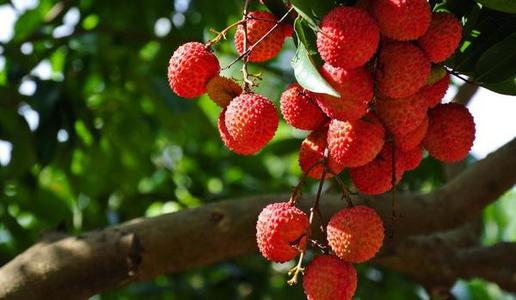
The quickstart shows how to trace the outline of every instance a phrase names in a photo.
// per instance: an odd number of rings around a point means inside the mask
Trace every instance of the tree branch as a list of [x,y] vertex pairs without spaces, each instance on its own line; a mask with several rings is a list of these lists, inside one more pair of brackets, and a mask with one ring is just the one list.
[[[153,218],[136,219],[127,223],[78,236],[43,240],[33,246],[0,269],[0,299],[82,299],[111,288],[137,281],[147,280],[161,274],[181,271],[235,257],[256,252],[255,225],[258,214],[267,203],[289,200],[289,195],[269,195],[243,199],[228,200]],[[443,187],[428,194],[414,194],[400,195],[398,208],[401,215],[396,224],[396,244],[394,239],[386,240],[385,249],[390,249],[392,245],[402,243],[403,239],[412,235],[433,233],[453,228],[474,219],[486,205],[494,201],[505,191],[512,188],[516,180],[516,138],[474,165]],[[386,229],[390,230],[391,207],[387,196],[363,197],[352,202],[365,204],[375,208],[385,221]],[[322,214],[327,218],[347,205],[338,196],[326,195],[321,203]],[[460,263],[475,254],[482,254],[489,250],[477,250],[477,252],[464,252],[457,256],[457,265],[451,267],[463,270],[455,274],[467,276],[473,270]],[[311,202],[304,199],[300,203],[305,210],[309,209]],[[486,278],[499,281],[495,274],[486,273]],[[406,260],[411,258],[410,253],[400,253]]]

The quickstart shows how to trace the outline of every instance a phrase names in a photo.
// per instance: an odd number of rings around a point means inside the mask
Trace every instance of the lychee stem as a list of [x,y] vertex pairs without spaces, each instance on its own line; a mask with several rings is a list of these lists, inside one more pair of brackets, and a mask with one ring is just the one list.
[[[322,221],[322,216],[320,210],[319,205],[326,175],[327,171],[326,166],[322,172],[317,192],[316,198],[312,207],[310,210],[309,221],[309,226],[308,231],[306,235],[306,239],[309,240],[311,232],[311,227],[313,223],[314,217],[316,213]],[[303,259],[306,251],[306,247],[300,254],[298,262],[296,266],[290,270],[288,274],[293,276],[291,279],[286,282],[290,285],[293,285],[297,283],[299,273],[304,271],[304,267],[302,265]],[[324,154],[322,162],[325,166],[329,152],[328,148],[326,148]],[[324,227],[322,229],[324,232]]]
[[293,204],[294,205],[296,205],[298,201],[301,194],[301,190],[304,186],[306,182],[308,175],[311,171],[313,169],[318,165],[323,163],[323,159],[317,161],[309,167],[307,171],[303,173],[303,175],[300,180],[298,184],[294,188],[291,195],[289,202]]
[[[244,53],[246,53],[248,49],[247,22],[248,14],[248,10],[249,0],[246,0],[244,5],[243,14],[243,47]],[[249,58],[248,56],[247,56],[243,58],[243,65],[241,69],[241,70],[243,77],[243,91],[245,92],[249,92],[251,87],[253,83],[252,82],[248,77],[247,65]]]
[[243,23],[244,21],[245,20],[240,20],[230,25],[225,28],[220,32],[214,31],[216,30],[212,29],[209,30],[217,34],[217,36],[212,39],[207,43],[206,42],[206,47],[208,47],[208,48],[217,43],[222,39],[226,39],[226,35],[228,31],[234,27]]
[[333,176],[338,185],[341,190],[342,194],[342,199],[347,201],[347,204],[349,208],[353,207],[354,206],[352,202],[351,196],[351,192],[349,191],[344,183],[340,177],[336,174],[330,170],[330,172]]

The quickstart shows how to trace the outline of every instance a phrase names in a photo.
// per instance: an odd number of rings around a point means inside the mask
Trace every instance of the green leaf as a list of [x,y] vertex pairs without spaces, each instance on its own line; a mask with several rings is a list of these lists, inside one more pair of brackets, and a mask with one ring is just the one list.
[[299,15],[309,23],[311,27],[315,29],[318,28],[319,21],[321,20],[323,16],[327,14],[334,6],[333,1],[329,0],[305,1],[307,0],[292,0],[291,3],[294,8]]
[[510,13],[516,13],[516,1],[512,0],[477,0],[475,1],[489,8],[503,12]]
[[495,83],[504,81],[512,77],[516,74],[516,32],[515,32],[502,41],[490,47],[480,58],[476,65],[474,77],[477,81],[489,83]]
[[516,96],[516,76],[513,77],[505,81],[496,83],[483,84],[482,86],[488,89],[497,93],[508,95],[512,95]]
[[24,40],[30,36],[35,30],[39,28],[43,21],[43,19],[40,13],[37,9],[32,9],[34,10],[29,10],[24,13],[17,21],[15,25],[14,31],[15,33],[14,37],[14,41],[20,42]]
[[321,76],[313,62],[310,58],[309,54],[303,43],[299,43],[297,51],[295,56],[292,60],[291,64],[294,70],[294,74],[299,84],[304,88],[313,92],[320,93],[328,94],[336,97],[340,97],[339,93],[331,87],[331,85]]

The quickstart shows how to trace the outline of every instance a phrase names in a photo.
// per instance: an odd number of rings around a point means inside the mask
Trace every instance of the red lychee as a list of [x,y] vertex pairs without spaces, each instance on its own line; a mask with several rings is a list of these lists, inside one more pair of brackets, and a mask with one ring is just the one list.
[[330,11],[322,20],[320,25],[321,29],[317,34],[317,47],[320,54],[324,61],[334,66],[350,69],[362,66],[374,55],[378,46],[379,38],[379,29],[374,19],[365,11],[359,8],[347,7],[337,7]]
[[[356,168],[350,168],[349,171],[350,178],[355,186],[361,193],[371,195],[381,194],[389,191],[392,187],[392,166],[392,144],[388,143],[385,143],[383,148],[379,155],[371,162],[363,166]],[[399,150],[397,150],[395,160],[396,164],[395,173],[396,180],[395,183],[398,183],[401,179],[403,175],[405,166],[399,158]]]
[[302,88],[299,84],[294,83],[285,90],[281,96],[280,105],[283,116],[286,122],[296,128],[304,130],[314,130],[322,126],[327,121],[327,117],[321,110],[317,104],[316,99],[318,96]]
[[327,226],[327,237],[329,245],[338,257],[347,262],[354,263],[360,263],[368,260],[374,257],[383,244],[384,234],[383,222],[374,209],[361,205],[342,209],[332,216]]
[[309,220],[306,214],[292,204],[287,202],[275,203],[267,205],[259,214],[256,226],[256,234],[257,242],[260,252],[266,259],[276,262],[285,262],[295,258],[306,245],[306,235],[309,228]]
[[330,156],[340,165],[347,167],[358,167],[366,164],[373,160],[382,149],[384,142],[385,129],[374,114],[370,113],[361,119],[353,121],[340,121],[335,119],[330,122],[328,133],[328,145]]
[[455,103],[449,103],[447,104],[440,104],[429,111],[429,127],[425,138],[423,144],[428,151],[430,155],[444,162],[453,162],[461,160],[465,158],[472,147],[475,136],[475,126],[473,118],[468,109],[463,105]]
[[429,109],[439,104],[444,97],[449,86],[450,79],[450,75],[446,74],[444,77],[430,85],[427,85],[422,88],[419,93],[421,93],[422,96],[426,101]]
[[170,88],[178,95],[185,98],[192,98],[200,96],[206,92],[206,87],[209,81],[218,74],[220,70],[220,66],[218,61],[214,54],[203,44],[196,42],[189,42],[182,45],[174,52],[169,61],[168,70],[168,80]]
[[382,45],[380,52],[376,74],[376,78],[378,89],[386,96],[393,98],[400,98],[407,97],[414,94],[425,85],[430,75],[431,69],[431,65],[429,60],[423,52],[416,46],[408,42],[389,42]]
[[[327,137],[328,127],[326,126],[316,130],[311,133],[303,140],[299,153],[299,164],[303,172],[313,179],[321,179],[323,168],[324,170],[323,164],[316,164],[324,159],[324,152],[327,146]],[[327,160],[327,165],[333,173],[338,174],[345,168],[339,164],[330,156]],[[324,178],[331,178],[332,174],[327,174]]]
[[263,96],[252,93],[245,93],[233,99],[227,107],[225,114],[225,122],[227,133],[236,144],[239,145],[238,149],[232,149],[239,154],[252,154],[257,152],[263,148],[273,137],[277,128],[279,120],[276,111],[272,102]]
[[[254,44],[268,32],[277,22],[277,18],[271,13],[264,11],[253,11],[248,13],[247,30],[247,48]],[[278,27],[253,49],[249,57],[249,61],[254,62],[262,62],[270,59],[277,55],[281,49],[285,38],[284,31],[279,27]],[[239,25],[234,37],[236,48],[239,54],[244,54],[244,25]]]
[[402,166],[404,170],[404,171],[408,171],[413,170],[417,168],[421,162],[423,158],[423,148],[420,146],[419,146],[407,151],[399,151],[399,154]]
[[420,93],[405,98],[395,99],[383,97],[379,97],[376,102],[376,110],[377,114],[383,122],[387,129],[392,132],[396,136],[402,136],[414,130],[419,126],[426,116],[427,106],[425,99],[423,99]]
[[425,0],[376,0],[370,2],[370,10],[373,16],[377,21],[382,34],[392,39],[403,41],[416,39],[424,35],[430,25],[431,19],[431,11],[429,3]]
[[462,36],[462,27],[460,22],[453,14],[444,12],[437,12],[432,14],[432,19],[430,27],[424,35],[418,39],[417,43],[430,59],[434,63],[438,63],[443,61],[450,57],[454,53],[458,46]]
[[308,300],[351,300],[355,292],[357,285],[357,274],[352,264],[347,263],[332,255],[322,255],[314,258],[307,266],[303,279],[303,288]]
[[373,81],[371,75],[368,70],[362,67],[349,70],[335,67],[325,63],[321,70],[321,74],[335,90],[339,92],[340,96],[339,98],[324,94],[320,94],[317,100],[318,104],[325,114],[331,118],[345,121],[357,120],[366,114],[369,102],[373,99]]
[[426,115],[423,120],[419,126],[415,129],[411,131],[406,134],[399,136],[395,136],[396,147],[403,151],[409,151],[419,146],[423,140],[426,134],[428,127],[429,121]]
[[231,100],[241,94],[242,90],[240,86],[234,81],[228,78],[223,77],[217,75],[208,82],[207,89],[208,96],[219,106],[223,108],[227,106]]

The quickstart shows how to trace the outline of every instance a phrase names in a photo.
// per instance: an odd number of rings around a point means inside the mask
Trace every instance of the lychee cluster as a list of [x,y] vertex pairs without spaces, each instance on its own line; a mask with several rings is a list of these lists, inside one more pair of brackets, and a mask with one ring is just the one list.
[[[282,112],[286,121],[295,128],[312,131],[302,143],[299,156],[299,163],[302,170],[308,177],[321,178],[324,169],[327,178],[333,176],[346,169],[356,188],[364,194],[380,194],[386,192],[402,179],[404,172],[417,168],[423,157],[424,149],[433,157],[448,163],[462,159],[468,154],[473,142],[475,131],[473,120],[467,109],[459,104],[441,104],[449,85],[450,78],[441,63],[453,54],[461,40],[462,28],[458,19],[450,13],[442,12],[432,13],[427,0],[369,0],[360,2],[354,7],[339,6],[335,8],[322,18],[317,36],[317,49],[324,63],[320,70],[322,77],[339,93],[339,97],[311,92],[296,84],[288,88],[282,96]],[[299,93],[291,92],[294,86]],[[321,117],[321,110],[326,117]]]
[[[252,92],[248,84],[248,79],[244,78],[244,88],[240,87],[238,83],[231,79],[219,75],[220,67],[218,60],[211,50],[211,44],[225,37],[224,31],[206,45],[196,42],[190,42],[182,45],[175,51],[170,59],[168,69],[168,79],[170,87],[174,93],[183,98],[196,98],[207,92],[208,96],[222,109],[218,119],[218,129],[221,138],[226,147],[238,154],[247,155],[257,153],[272,139],[277,129],[279,120],[273,103],[265,97]],[[252,62],[263,62],[276,56],[281,49],[285,39],[293,34],[293,24],[282,23],[271,13],[264,11],[252,11],[247,14],[246,19],[229,26],[238,25],[234,38],[236,49],[241,56]],[[286,104],[282,109],[290,112],[291,117],[289,121],[305,129],[316,129],[325,121],[326,117],[314,103],[312,107],[297,105],[304,108],[300,111],[296,111],[296,105]],[[292,96],[285,95],[286,101],[301,101],[308,104],[311,100],[307,97],[298,99],[296,95],[301,92],[299,88],[293,85],[291,90]],[[306,118],[301,116],[307,114]]]
[[[383,221],[373,209],[365,206],[353,206],[339,211],[332,216],[326,227],[327,241],[331,252],[324,255],[317,256],[308,264],[303,279],[303,288],[308,299],[351,299],[355,292],[357,285],[357,274],[352,264],[364,262],[373,258],[383,245],[384,233]],[[302,261],[310,236],[311,219],[302,211],[295,207],[295,203],[291,201],[267,205],[259,215],[256,227],[256,235],[258,247],[262,255],[267,259],[274,262],[286,262],[301,254],[300,263]],[[303,270],[299,265],[297,270]]]
[[[314,241],[311,236],[312,224],[325,179],[334,177],[345,195],[348,191],[338,175],[346,170],[354,186],[363,194],[380,194],[388,191],[401,180],[405,172],[416,169],[422,160],[425,150],[433,157],[444,162],[454,162],[466,158],[476,136],[474,120],[466,107],[456,103],[442,103],[451,78],[442,64],[455,53],[462,37],[462,24],[452,13],[439,11],[433,13],[428,0],[359,0],[355,6],[337,6],[322,17],[316,35],[316,46],[323,63],[317,67],[320,75],[335,92],[331,95],[309,90],[306,82],[291,83],[279,98],[279,107],[286,122],[296,129],[310,131],[300,145],[299,164],[305,176],[320,180],[317,198],[309,216],[298,208],[299,188],[295,188],[290,201],[267,205],[258,217],[256,236],[259,250],[266,259],[281,263],[300,257],[298,265],[293,269],[292,283],[302,271],[303,255],[310,245],[321,248],[326,255],[317,256],[305,269],[303,285],[307,298],[315,300],[338,299],[351,299],[357,286],[357,276],[353,265],[373,258],[382,246],[384,237],[383,221],[374,210],[365,206],[354,206],[348,196],[348,207],[333,215],[325,228],[326,242]],[[222,109],[218,119],[218,131],[225,146],[237,154],[248,155],[259,152],[275,135],[279,120],[273,101],[252,91],[256,84],[247,74],[247,62],[262,62],[270,60],[280,52],[285,39],[293,34],[293,25],[266,11],[251,11],[245,14],[244,19],[229,26],[208,43],[189,42],[179,47],[170,58],[168,69],[168,84],[176,94],[185,98],[194,98],[206,93]],[[220,75],[221,66],[210,48],[235,26],[234,46],[244,63],[242,69],[242,87],[234,80]]]

